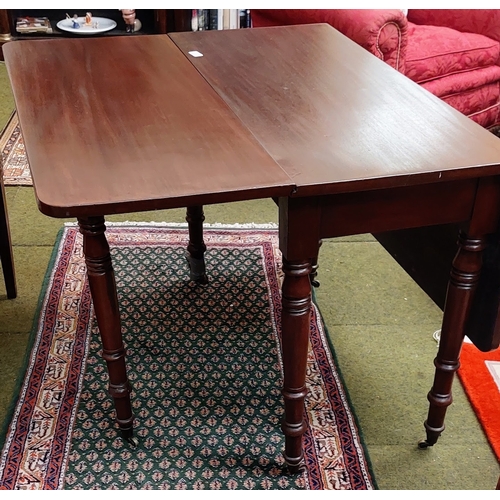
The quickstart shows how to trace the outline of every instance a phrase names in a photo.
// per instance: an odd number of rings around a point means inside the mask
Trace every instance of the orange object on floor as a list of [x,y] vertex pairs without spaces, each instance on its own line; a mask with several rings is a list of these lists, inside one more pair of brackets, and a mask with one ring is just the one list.
[[473,344],[464,343],[460,359],[461,363],[458,374],[466,393],[481,424],[489,442],[496,456],[500,461],[500,349],[488,352],[480,352]]

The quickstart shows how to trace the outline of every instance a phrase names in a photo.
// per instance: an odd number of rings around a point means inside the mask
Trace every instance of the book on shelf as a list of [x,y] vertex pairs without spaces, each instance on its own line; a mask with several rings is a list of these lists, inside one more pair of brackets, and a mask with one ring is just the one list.
[[229,9],[230,16],[229,21],[229,29],[235,29],[239,28],[239,9]]
[[250,9],[240,9],[239,12],[239,27],[242,28],[250,28],[251,26],[251,13]]
[[199,31],[204,30],[208,30],[209,28],[209,21],[210,13],[209,9],[199,9],[197,10],[198,22],[198,29]]
[[230,13],[230,9],[223,9],[223,29],[229,29],[229,23]]
[[193,9],[191,12],[191,27],[192,31],[210,30],[219,29],[234,29],[251,27],[251,13],[250,9]]
[[198,31],[198,10],[194,9],[192,9],[191,14],[191,27],[192,31]]
[[52,33],[52,28],[49,19],[46,17],[31,17],[20,17],[16,19],[16,31],[19,33]]
[[222,30],[223,28],[223,9],[210,9],[209,12],[209,29],[212,30]]

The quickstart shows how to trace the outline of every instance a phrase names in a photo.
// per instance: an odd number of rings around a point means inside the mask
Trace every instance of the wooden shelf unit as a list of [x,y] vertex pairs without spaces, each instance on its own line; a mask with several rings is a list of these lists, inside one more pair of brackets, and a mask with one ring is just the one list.
[[[13,40],[40,38],[71,37],[78,36],[57,29],[56,25],[58,21],[65,18],[66,14],[84,16],[86,11],[80,9],[0,9],[0,60],[3,60],[2,45]],[[131,36],[138,36],[142,34],[164,34],[175,31],[187,31],[191,29],[190,22],[191,10],[179,9],[136,9],[137,17],[142,23],[141,31]],[[16,31],[16,19],[23,16],[49,17],[54,32],[49,34],[39,33],[21,34]],[[121,13],[118,9],[111,9],[101,10],[91,9],[93,16],[110,18],[117,22],[117,27],[112,31],[92,36],[110,36],[131,35],[126,33],[125,26]]]

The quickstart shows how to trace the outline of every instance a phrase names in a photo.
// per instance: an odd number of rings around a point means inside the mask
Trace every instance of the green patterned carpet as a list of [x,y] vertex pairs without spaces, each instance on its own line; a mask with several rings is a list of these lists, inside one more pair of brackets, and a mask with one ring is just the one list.
[[38,489],[272,489],[371,489],[373,484],[355,422],[317,313],[313,311],[307,375],[308,397],[305,407],[308,429],[304,438],[305,467],[298,475],[289,474],[283,461],[284,438],[279,427],[283,412],[280,346],[280,257],[276,230],[206,229],[208,286],[189,281],[186,259],[187,231],[163,226],[111,226],[107,232],[112,251],[135,416],[136,449],[123,440],[114,419],[113,403],[107,392],[108,380],[82,258],[81,236],[75,227],[66,228],[44,296],[35,342],[36,356],[32,356],[0,464],[0,487]]

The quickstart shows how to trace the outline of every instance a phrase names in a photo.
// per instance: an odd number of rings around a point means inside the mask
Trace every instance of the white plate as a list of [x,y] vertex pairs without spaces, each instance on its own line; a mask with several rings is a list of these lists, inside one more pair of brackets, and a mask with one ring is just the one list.
[[92,23],[98,22],[98,27],[94,28],[91,26],[85,26],[85,17],[78,17],[76,21],[80,24],[80,28],[73,28],[73,23],[71,19],[66,19],[62,20],[57,23],[57,28],[69,32],[76,34],[85,35],[89,35],[101,33],[114,29],[117,25],[115,21],[107,18],[97,17],[92,17]]

